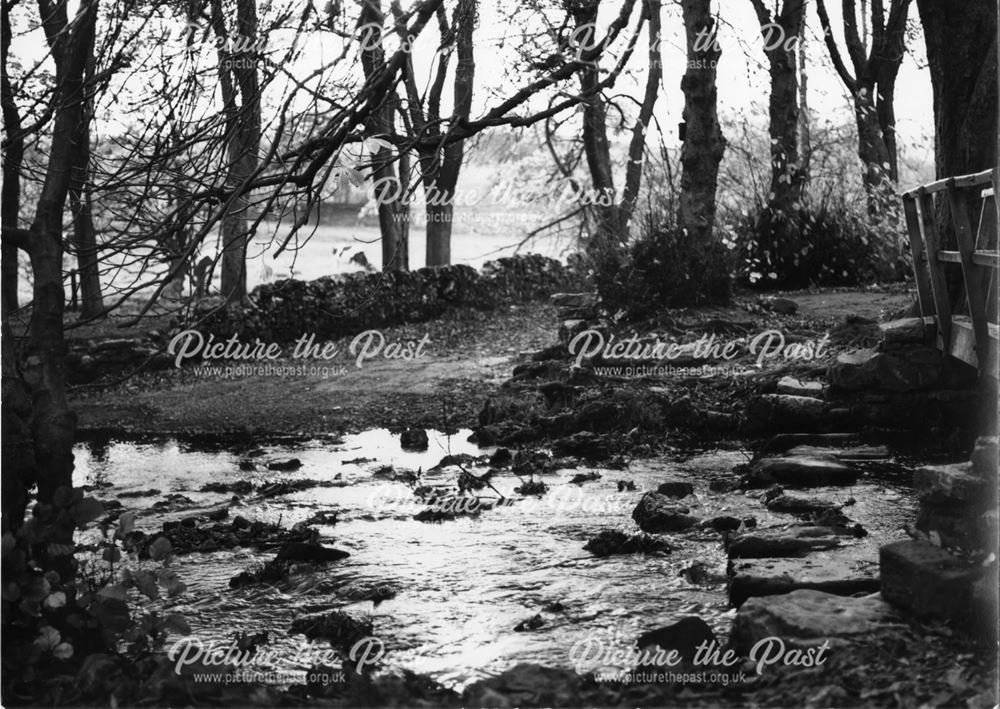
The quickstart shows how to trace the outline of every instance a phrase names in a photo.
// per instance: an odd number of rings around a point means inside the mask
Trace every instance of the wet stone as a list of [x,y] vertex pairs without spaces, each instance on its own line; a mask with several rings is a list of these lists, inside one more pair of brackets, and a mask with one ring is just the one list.
[[859,471],[830,457],[808,456],[790,456],[777,458],[764,458],[753,464],[747,476],[747,483],[752,487],[766,487],[776,483],[793,487],[805,488],[832,485],[846,486],[854,484],[859,476]]
[[693,493],[694,489],[692,483],[681,481],[668,481],[659,485],[657,492],[660,494],[675,498],[683,498]]
[[746,656],[754,645],[765,638],[778,637],[790,647],[808,647],[821,645],[828,640],[851,638],[876,632],[899,620],[890,605],[876,595],[854,598],[813,590],[803,589],[784,594],[749,599],[741,607],[735,617],[730,637],[730,647],[741,656]]
[[787,450],[787,456],[829,456],[841,461],[867,461],[884,460],[890,457],[890,452],[886,446],[857,446],[845,448],[829,448],[816,446],[802,445]]
[[914,473],[914,486],[921,502],[931,504],[947,504],[952,503],[976,506],[990,504],[995,498],[996,489],[995,474],[993,479],[976,473],[974,463],[968,463],[934,466],[925,466],[917,469]]
[[630,535],[618,530],[602,530],[598,535],[588,541],[584,549],[599,557],[627,554],[637,554],[668,553],[673,550],[667,542],[645,534]]
[[699,523],[699,519],[688,514],[689,508],[675,503],[673,499],[659,493],[648,492],[643,495],[633,512],[632,517],[643,531],[649,533],[675,532],[687,530]]
[[796,525],[788,527],[764,527],[729,537],[727,548],[730,558],[762,558],[803,556],[813,551],[832,549],[841,546],[845,539],[844,531],[833,528],[804,525]]
[[401,433],[400,440],[401,449],[408,450],[422,451],[427,449],[429,445],[429,440],[426,430],[422,429],[407,429]]
[[777,393],[780,395],[789,395],[810,397],[820,399],[823,397],[824,389],[823,383],[818,381],[802,380],[789,376],[785,376],[777,382]]
[[753,433],[764,432],[815,432],[825,425],[827,409],[826,403],[810,396],[796,396],[780,394],[763,394],[749,405],[746,413],[748,430]]
[[812,589],[845,596],[861,593],[869,593],[879,590],[878,563],[873,559],[867,558],[865,550],[849,547],[834,550],[813,552],[804,558],[768,558],[740,559],[731,561],[729,592],[731,605],[738,607],[751,597],[781,594],[800,589]]

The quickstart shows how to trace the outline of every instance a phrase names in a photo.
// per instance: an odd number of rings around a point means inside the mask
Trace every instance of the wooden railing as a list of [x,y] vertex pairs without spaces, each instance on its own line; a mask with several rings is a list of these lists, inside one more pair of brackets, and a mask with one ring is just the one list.
[[[1000,328],[998,324],[998,271],[1000,264],[997,227],[1000,222],[1000,205],[997,200],[997,187],[1000,182],[1000,170],[994,169],[970,175],[949,178],[918,187],[901,194],[913,260],[915,278],[921,315],[935,318],[937,329],[937,345],[943,351],[979,369],[981,375],[998,378],[997,357]],[[943,249],[936,219],[941,200],[947,199],[958,250]]]

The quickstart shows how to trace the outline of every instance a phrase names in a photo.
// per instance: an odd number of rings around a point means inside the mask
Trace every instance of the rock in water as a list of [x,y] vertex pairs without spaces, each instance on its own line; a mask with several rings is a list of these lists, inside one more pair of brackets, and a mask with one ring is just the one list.
[[335,561],[351,556],[348,552],[324,546],[320,544],[301,542],[289,542],[282,545],[277,554],[276,560],[287,561],[311,562],[313,563]]
[[636,642],[641,652],[645,650],[643,660],[652,659],[652,653],[648,650],[655,646],[660,648],[668,653],[674,651],[687,663],[691,663],[700,645],[707,646],[716,639],[714,633],[709,625],[698,616],[689,616],[681,619],[675,623],[640,635]]
[[688,514],[689,508],[677,504],[670,498],[659,493],[647,492],[640,500],[632,514],[632,518],[644,532],[653,533],[682,531],[690,528],[699,523],[699,519]]
[[657,492],[668,497],[682,498],[693,493],[694,489],[692,483],[681,481],[668,481],[661,484],[658,488]]
[[853,485],[859,476],[859,471],[833,458],[814,456],[791,456],[778,458],[764,458],[753,464],[747,477],[748,484],[752,487],[766,487],[776,483],[793,487],[805,488],[832,485]]
[[400,437],[401,447],[405,450],[414,450],[419,451],[426,450],[429,446],[429,440],[426,430],[422,429],[408,429],[403,431]]

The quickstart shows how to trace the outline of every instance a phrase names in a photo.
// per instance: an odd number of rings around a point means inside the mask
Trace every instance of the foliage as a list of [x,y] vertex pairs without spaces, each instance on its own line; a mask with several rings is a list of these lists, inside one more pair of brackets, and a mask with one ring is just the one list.
[[74,555],[81,550],[71,541],[73,530],[83,528],[104,514],[104,505],[94,498],[85,497],[82,490],[65,487],[56,490],[52,504],[36,503],[31,516],[16,532],[5,532],[2,541],[3,590],[3,702],[8,705],[25,691],[46,691],[46,678],[75,674],[90,656],[119,654],[134,661],[162,648],[168,633],[189,634],[190,628],[180,614],[134,613],[129,604],[129,589],[150,599],[159,598],[161,588],[171,597],[187,590],[170,566],[175,558],[166,539],[150,556],[159,566],[142,570],[126,565],[119,543],[134,527],[135,513],[122,514],[113,535],[103,526],[103,539],[95,547],[92,559],[79,564]]
[[632,317],[643,317],[667,308],[727,303],[730,298],[730,255],[722,242],[695,243],[684,229],[652,214],[646,218],[640,230],[640,235],[623,249],[609,247],[597,249],[593,255],[594,279],[603,302],[611,310]]
[[729,234],[737,261],[737,277],[748,285],[763,288],[799,288],[811,286],[842,286],[903,279],[908,273],[904,234],[892,213],[883,219],[871,218],[860,209],[839,199],[813,205],[808,203],[788,215],[765,207],[748,212],[731,225]]

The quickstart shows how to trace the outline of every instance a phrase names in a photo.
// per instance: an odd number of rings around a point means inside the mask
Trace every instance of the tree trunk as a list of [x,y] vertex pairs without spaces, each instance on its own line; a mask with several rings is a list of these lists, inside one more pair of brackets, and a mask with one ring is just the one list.
[[[239,191],[257,169],[261,130],[261,116],[256,43],[258,24],[255,0],[237,0],[237,30],[240,42],[230,43],[220,0],[212,0],[212,25],[219,43],[220,83],[224,105],[228,143],[227,188]],[[251,236],[248,229],[248,197],[242,194],[231,199],[221,225],[223,247],[221,277],[222,294],[230,305],[241,304],[247,296],[246,269],[246,257],[247,245]],[[241,99],[237,103],[236,88]]]
[[809,180],[811,154],[812,150],[811,139],[811,119],[808,100],[808,78],[807,41],[805,30],[805,23],[803,23],[798,45],[799,57],[799,142],[801,173],[803,181],[803,189]]
[[[425,172],[426,216],[426,266],[443,266],[451,263],[451,240],[454,211],[455,190],[464,157],[464,139],[450,143],[433,154],[433,158]],[[468,120],[471,112],[475,69],[473,39],[477,10],[477,0],[459,0],[455,13],[454,26],[457,59],[454,81],[454,107],[450,127],[458,125]]]
[[719,167],[726,146],[717,116],[716,66],[722,51],[716,40],[716,27],[711,12],[711,0],[681,0],[686,35],[688,66],[681,83],[685,99],[683,115],[685,132],[681,154],[682,169],[679,222],[687,231],[693,245],[704,244],[711,242],[716,208],[716,196]]
[[754,0],[769,65],[770,83],[769,112],[769,128],[771,163],[771,178],[768,205],[773,214],[788,215],[799,205],[804,181],[799,148],[799,108],[798,63],[794,43],[788,40],[800,37],[804,24],[805,0],[783,0],[780,14],[772,18],[762,0]]
[[[382,262],[383,270],[408,270],[408,250],[407,245],[409,210],[402,182],[397,175],[394,163],[394,151],[387,146],[372,151],[372,171],[380,230]],[[359,20],[359,26],[368,27],[372,33],[367,40],[361,57],[362,67],[366,79],[370,79],[385,68],[381,29],[384,19],[380,0],[363,0]],[[374,111],[366,126],[367,134],[373,137],[392,134],[394,130],[394,119],[398,104],[393,93],[383,105]]]
[[997,166],[998,109],[997,104],[997,11],[995,3],[945,0],[916,0],[924,32],[934,98],[936,172],[938,178],[968,174]]
[[[0,98],[5,129],[6,144],[3,151],[2,160],[3,185],[0,194],[0,224],[4,233],[17,228],[19,220],[21,168],[24,154],[24,142],[20,114],[14,98],[13,90],[8,73],[8,53],[12,35],[10,20],[10,6],[4,3],[0,21]],[[18,273],[19,255],[18,248],[7,239],[0,244],[0,314],[5,319],[19,307],[18,285]]]
[[[589,254],[600,262],[617,257],[626,240],[621,209],[618,205],[607,128],[607,108],[600,90],[600,69],[596,62],[587,62],[579,70],[581,94],[585,96],[582,102],[582,140],[593,192],[587,199],[587,204],[593,204],[596,217],[595,231],[590,236],[586,249]],[[585,0],[572,5],[572,11],[577,35],[583,44],[582,49],[587,50],[597,41],[595,37],[600,0]]]
[[895,200],[895,192],[893,188],[892,169],[895,158],[890,153],[879,118],[879,112],[871,100],[876,87],[868,86],[860,89],[854,96],[856,125],[858,130],[858,154],[863,166],[863,183],[867,196],[869,213],[873,216],[883,213]]
[[76,255],[79,277],[81,300],[81,317],[86,319],[99,317],[104,313],[104,306],[100,280],[98,248],[93,216],[92,200],[89,188],[90,148],[89,111],[88,119],[81,123],[78,140],[77,157],[73,170],[74,176],[69,192],[69,200],[72,217],[73,244]]

